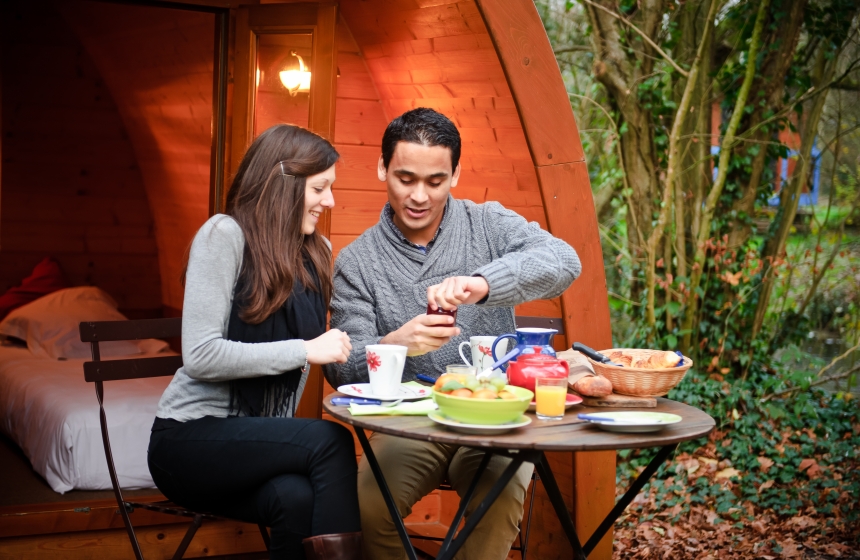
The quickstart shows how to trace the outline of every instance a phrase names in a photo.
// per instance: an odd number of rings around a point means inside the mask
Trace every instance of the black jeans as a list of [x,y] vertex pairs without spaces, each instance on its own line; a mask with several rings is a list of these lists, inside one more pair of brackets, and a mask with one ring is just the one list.
[[185,507],[243,521],[263,524],[271,528],[270,558],[304,558],[301,540],[307,536],[361,531],[356,484],[357,466],[352,435],[344,427],[328,421],[307,419],[238,417],[228,418],[205,417],[182,423],[171,420],[156,419],[151,436],[148,455],[149,469],[158,488],[169,499]]

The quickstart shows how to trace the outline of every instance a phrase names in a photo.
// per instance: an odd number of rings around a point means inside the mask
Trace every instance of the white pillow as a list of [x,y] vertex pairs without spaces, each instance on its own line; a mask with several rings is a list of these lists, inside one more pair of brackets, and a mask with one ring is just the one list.
[[[80,341],[79,323],[85,321],[118,321],[128,319],[117,310],[117,303],[106,293],[97,287],[74,287],[53,292],[13,311],[0,323],[0,334],[24,340],[31,352],[35,355],[52,359],[91,358],[90,344]],[[167,347],[167,342],[153,339],[136,341],[103,342],[99,344],[100,355],[104,357],[129,355],[161,351]]]

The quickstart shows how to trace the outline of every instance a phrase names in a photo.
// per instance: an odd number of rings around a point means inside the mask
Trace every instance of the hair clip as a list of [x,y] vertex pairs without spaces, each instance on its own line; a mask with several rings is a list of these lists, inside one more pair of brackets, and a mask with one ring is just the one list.
[[296,176],[292,174],[287,173],[283,161],[279,162],[281,169],[281,173],[282,175],[291,177],[296,178]]

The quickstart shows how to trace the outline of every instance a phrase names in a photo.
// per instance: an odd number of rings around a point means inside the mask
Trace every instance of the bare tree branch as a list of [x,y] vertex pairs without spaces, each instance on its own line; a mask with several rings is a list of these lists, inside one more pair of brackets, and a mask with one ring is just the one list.
[[584,45],[575,45],[569,47],[561,48],[553,51],[555,55],[572,52],[591,52],[591,47]]
[[678,72],[685,77],[689,77],[689,72],[683,69],[664,51],[646,34],[627,19],[601,5],[596,3],[591,0],[580,0],[583,2],[603,11],[622,22],[636,32],[648,44],[657,52]]
[[[846,378],[859,371],[860,371],[860,364],[846,371],[822,378],[810,383],[809,387],[819,386],[828,382]],[[763,402],[767,402],[773,398],[784,395],[800,391],[802,387],[792,387],[771,394],[762,399]]]

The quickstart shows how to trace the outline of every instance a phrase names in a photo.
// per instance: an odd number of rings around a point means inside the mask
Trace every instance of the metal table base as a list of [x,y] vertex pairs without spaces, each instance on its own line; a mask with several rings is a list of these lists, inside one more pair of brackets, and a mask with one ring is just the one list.
[[[437,560],[451,560],[524,462],[533,463],[572,547],[575,560],[585,560],[643,487],[678,445],[672,444],[660,448],[659,452],[635,480],[583,546],[576,532],[574,524],[543,451],[531,450],[520,450],[512,453],[504,450],[487,450],[466,493],[461,499],[458,509],[441,546]],[[359,428],[354,430],[363,449],[402,542],[409,560],[417,560],[416,553],[378,463],[363,429]],[[466,509],[473,497],[479,481],[494,453],[513,459],[468,519],[461,531],[457,532],[457,528],[464,517]]]

